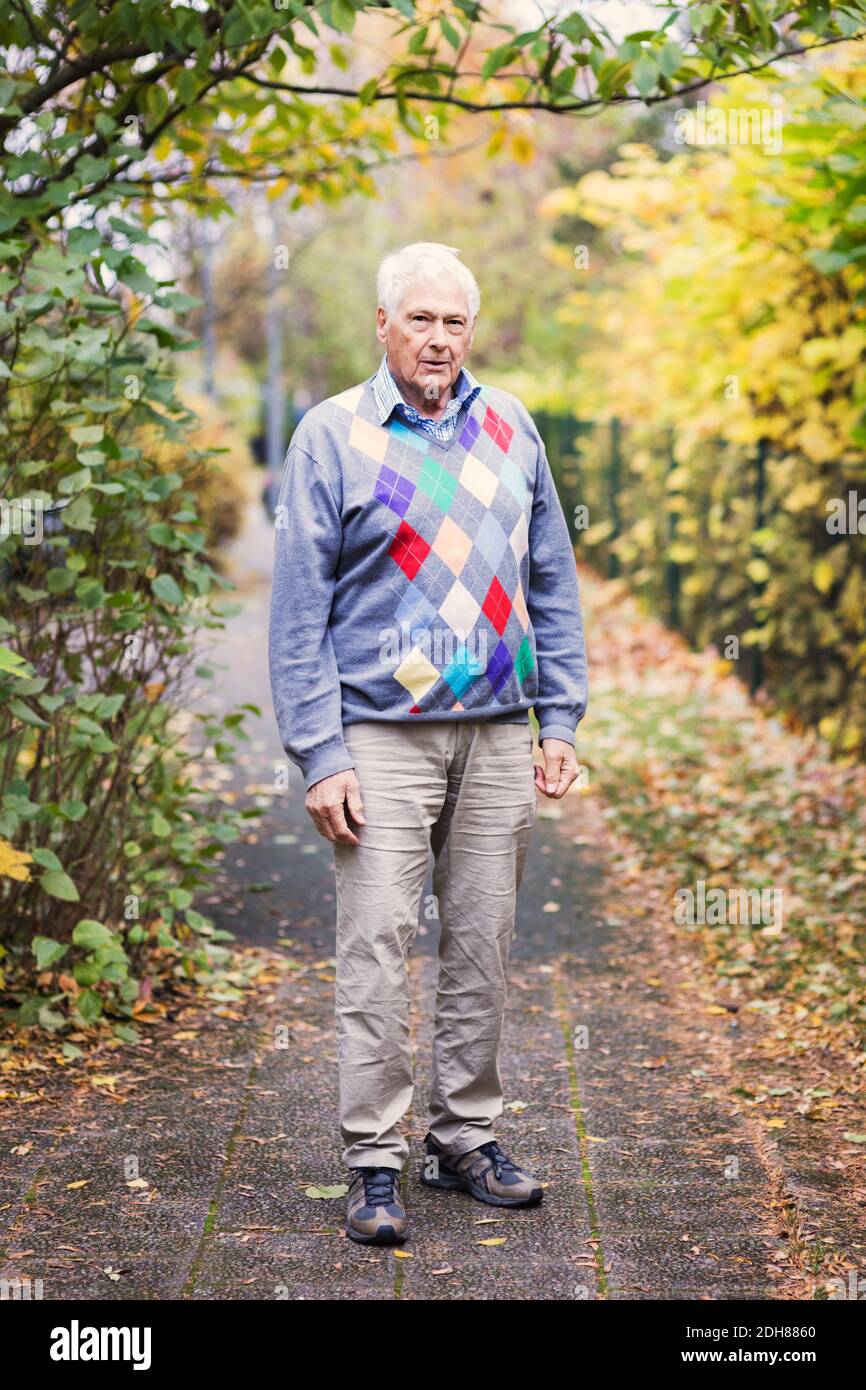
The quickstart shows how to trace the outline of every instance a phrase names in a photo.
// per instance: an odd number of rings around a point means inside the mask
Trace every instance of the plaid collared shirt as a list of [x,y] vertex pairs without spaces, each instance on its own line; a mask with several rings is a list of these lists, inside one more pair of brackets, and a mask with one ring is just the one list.
[[450,441],[456,427],[457,417],[464,404],[469,407],[481,389],[481,385],[466,368],[462,368],[454,384],[454,394],[440,419],[436,420],[426,417],[405,401],[387,364],[387,354],[385,354],[375,375],[371,378],[376,402],[380,426],[384,424],[395,409],[406,422],[420,428],[441,443]]

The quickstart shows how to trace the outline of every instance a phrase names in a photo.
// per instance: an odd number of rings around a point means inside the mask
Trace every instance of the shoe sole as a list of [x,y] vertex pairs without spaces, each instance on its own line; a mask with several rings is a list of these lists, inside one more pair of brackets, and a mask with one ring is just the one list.
[[543,1188],[534,1188],[528,1197],[518,1198],[502,1198],[488,1192],[470,1179],[446,1175],[435,1179],[427,1177],[422,1173],[420,1181],[423,1185],[449,1191],[465,1191],[479,1200],[490,1205],[513,1208],[528,1207],[539,1205],[543,1197]]
[[392,1226],[380,1225],[377,1231],[369,1235],[355,1232],[350,1227],[346,1226],[346,1233],[349,1238],[357,1243],[375,1245],[393,1245],[403,1243],[408,1237],[408,1229],[404,1232],[396,1232]]

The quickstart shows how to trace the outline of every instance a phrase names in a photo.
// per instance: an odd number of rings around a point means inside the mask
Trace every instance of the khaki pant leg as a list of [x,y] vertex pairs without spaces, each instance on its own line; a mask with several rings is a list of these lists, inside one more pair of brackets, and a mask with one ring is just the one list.
[[340,1087],[340,1123],[344,1163],[349,1167],[372,1165],[402,1168],[409,1148],[397,1126],[413,1100],[413,1078],[409,1023],[410,995],[407,962],[417,927],[419,905],[428,866],[431,828],[440,814],[446,791],[446,750],[449,725],[366,721],[346,726],[344,734],[359,780],[366,824],[357,829],[360,846],[335,845],[337,915],[335,1007]]
[[498,1059],[507,994],[507,967],[514,927],[517,891],[522,878],[531,830],[537,809],[533,769],[532,736],[528,726],[474,722],[461,725],[461,738],[452,764],[445,807],[431,837],[435,857],[434,884],[441,924],[429,1129],[438,1142],[454,1153],[466,1152],[494,1137],[494,1122],[502,1114],[503,1098]]

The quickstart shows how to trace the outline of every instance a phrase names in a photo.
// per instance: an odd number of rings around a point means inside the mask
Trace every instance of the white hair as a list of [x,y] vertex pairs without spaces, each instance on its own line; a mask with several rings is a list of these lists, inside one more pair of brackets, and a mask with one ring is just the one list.
[[378,305],[384,308],[389,320],[394,315],[410,283],[419,280],[431,281],[446,276],[454,278],[463,290],[468,303],[470,323],[474,321],[480,307],[481,294],[475,278],[465,264],[459,258],[459,249],[439,243],[417,242],[407,245],[386,255],[380,264],[377,276],[377,291]]

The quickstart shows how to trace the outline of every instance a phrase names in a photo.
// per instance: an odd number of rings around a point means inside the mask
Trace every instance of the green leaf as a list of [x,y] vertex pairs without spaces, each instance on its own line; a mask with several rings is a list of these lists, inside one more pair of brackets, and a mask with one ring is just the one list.
[[151,581],[151,587],[154,594],[161,602],[177,606],[181,605],[184,601],[184,595],[173,577],[167,574],[161,574]]
[[76,575],[68,569],[63,567],[55,567],[50,570],[46,579],[46,586],[49,593],[57,595],[67,591],[76,584]]
[[42,971],[55,963],[63,957],[69,949],[67,945],[45,936],[36,935],[31,942],[31,949],[36,958],[37,970]]
[[46,1005],[38,1011],[38,1021],[41,1027],[50,1032],[56,1032],[67,1025],[69,1021],[64,1015]]
[[347,33],[353,30],[356,18],[356,12],[348,0],[331,0],[330,13],[330,21],[334,28],[341,32]]
[[683,56],[679,44],[672,40],[667,40],[657,54],[658,66],[662,74],[668,77],[674,77],[682,64]]
[[138,1030],[131,1025],[123,1024],[117,1024],[113,1030],[113,1034],[123,1041],[132,1044],[139,1043],[140,1037]]
[[0,673],[14,676],[19,678],[32,677],[34,673],[32,668],[21,655],[4,646],[0,646]]
[[21,701],[17,699],[14,699],[9,702],[8,708],[13,715],[22,722],[31,726],[45,728],[49,727],[48,723],[42,719],[32,711]]
[[509,43],[496,47],[488,53],[482,68],[482,79],[486,80],[503,67],[510,63],[520,51],[513,44]]
[[63,521],[65,526],[71,529],[91,532],[95,531],[95,522],[93,518],[91,499],[85,492],[74,499],[72,503],[63,510]]
[[73,944],[88,950],[94,950],[103,946],[115,944],[117,940],[116,935],[103,924],[93,919],[83,919],[77,923],[72,935]]
[[76,730],[87,735],[96,736],[102,734],[102,729],[100,725],[87,717],[82,716],[77,718],[75,725]]
[[408,51],[414,55],[422,52],[427,41],[428,34],[429,30],[427,25],[424,25],[413,34],[408,45]]
[[32,855],[33,860],[41,867],[49,870],[63,872],[63,866],[55,853],[44,847],[38,847],[33,850]]
[[641,96],[648,96],[657,87],[658,67],[655,57],[645,50],[633,65],[632,78]]
[[85,1024],[90,1024],[100,1017],[103,1011],[103,1005],[100,996],[91,990],[87,989],[80,994],[75,1002],[75,1010]]
[[459,49],[461,42],[461,37],[458,32],[445,16],[440,16],[439,20],[440,28],[445,38],[455,50]]
[[91,425],[89,426],[79,426],[72,429],[70,433],[73,441],[77,444],[90,444],[100,442],[104,436],[104,427],[101,425]]
[[46,893],[61,900],[72,902],[79,901],[79,894],[73,882],[65,872],[49,871],[41,876],[38,883]]

